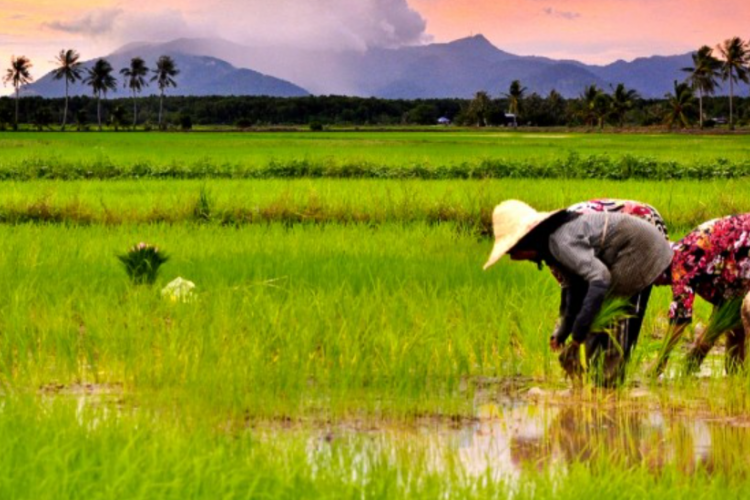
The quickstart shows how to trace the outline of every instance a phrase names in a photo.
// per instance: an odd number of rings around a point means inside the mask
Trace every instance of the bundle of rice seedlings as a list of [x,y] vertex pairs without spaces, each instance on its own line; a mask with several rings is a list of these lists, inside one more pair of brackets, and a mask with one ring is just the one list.
[[[714,308],[708,325],[701,336],[696,341],[711,347],[721,335],[729,331],[742,327],[742,306],[743,298],[734,298],[726,301],[719,306]],[[706,354],[694,350],[686,359],[686,369],[687,373],[693,373],[698,369]]]

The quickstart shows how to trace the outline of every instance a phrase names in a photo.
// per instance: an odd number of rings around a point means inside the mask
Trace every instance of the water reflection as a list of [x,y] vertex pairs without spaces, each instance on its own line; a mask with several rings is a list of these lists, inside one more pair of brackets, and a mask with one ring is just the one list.
[[750,448],[750,428],[739,421],[651,408],[647,405],[612,403],[505,401],[479,405],[476,420],[457,428],[437,421],[422,422],[416,427],[389,427],[376,424],[362,428],[347,426],[326,430],[324,437],[317,438],[313,460],[339,446],[359,449],[363,456],[397,456],[402,455],[428,457],[426,466],[439,471],[448,463],[459,462],[463,470],[473,475],[486,475],[499,479],[515,478],[525,469],[563,471],[572,462],[592,463],[601,458],[626,467],[638,465],[657,471],[669,464],[688,474],[700,469],[709,472],[716,470],[731,471],[750,470],[750,456],[744,452]]
[[491,470],[501,475],[515,475],[524,467],[563,467],[570,462],[590,462],[600,458],[615,460],[626,466],[645,465],[656,470],[670,464],[689,474],[699,468],[710,471],[716,469],[731,469],[740,466],[748,467],[750,463],[744,452],[750,444],[750,428],[724,419],[700,417],[658,410],[613,404],[576,404],[511,402],[503,405],[487,404],[479,408],[479,421],[461,430],[457,448],[468,469],[479,474]]

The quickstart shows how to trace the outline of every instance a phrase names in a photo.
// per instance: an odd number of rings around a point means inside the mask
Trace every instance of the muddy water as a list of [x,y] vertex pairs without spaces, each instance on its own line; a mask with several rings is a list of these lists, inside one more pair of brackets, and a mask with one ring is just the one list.
[[324,430],[313,438],[311,459],[317,460],[338,446],[357,447],[363,455],[408,453],[427,457],[426,466],[440,470],[447,460],[458,460],[463,470],[474,475],[488,474],[497,479],[516,478],[523,469],[563,470],[572,462],[590,462],[600,458],[615,459],[624,466],[641,465],[657,470],[667,465],[674,465],[687,474],[700,470],[748,468],[750,464],[746,451],[750,448],[750,428],[747,421],[663,410],[643,402],[644,394],[635,394],[635,398],[614,403],[586,402],[567,397],[553,397],[508,399],[477,404],[476,418],[457,425],[437,420],[421,422],[413,426],[389,426],[381,423],[368,426],[341,424]]

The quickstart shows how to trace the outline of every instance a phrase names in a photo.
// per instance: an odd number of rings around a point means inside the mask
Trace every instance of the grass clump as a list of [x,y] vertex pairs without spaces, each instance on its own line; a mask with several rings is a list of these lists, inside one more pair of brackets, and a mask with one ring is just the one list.
[[141,242],[129,249],[127,253],[117,257],[123,263],[126,273],[133,283],[137,285],[144,284],[150,285],[155,283],[160,268],[169,258],[155,246],[144,242]]
[[213,203],[209,191],[205,185],[201,187],[201,188],[193,210],[193,216],[196,221],[201,222],[209,222],[212,217],[212,207]]

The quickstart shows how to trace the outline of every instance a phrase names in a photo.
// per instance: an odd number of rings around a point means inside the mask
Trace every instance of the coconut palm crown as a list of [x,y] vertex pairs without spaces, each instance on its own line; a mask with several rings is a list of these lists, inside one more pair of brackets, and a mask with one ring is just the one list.
[[684,128],[690,127],[690,114],[694,111],[695,99],[692,87],[688,84],[684,82],[679,82],[674,80],[674,93],[665,95],[668,101],[665,117],[665,123],[671,128],[676,124]]
[[76,51],[72,49],[64,49],[59,52],[55,59],[57,66],[52,72],[54,80],[65,79],[65,102],[62,126],[62,130],[65,130],[67,122],[69,95],[69,84],[77,82],[82,78],[82,69],[80,59],[80,54]]
[[619,83],[614,90],[610,100],[610,104],[612,115],[617,121],[619,128],[624,125],[625,116],[628,111],[632,109],[635,103],[640,97],[638,93],[633,89],[628,89],[621,83]]
[[113,69],[110,63],[104,59],[98,59],[91,68],[87,68],[87,75],[84,79],[83,82],[91,87],[93,92],[97,99],[97,108],[98,128],[101,132],[102,127],[101,104],[102,93],[106,99],[106,94],[108,90],[116,91],[117,80],[112,74]]
[[152,82],[156,82],[160,91],[159,124],[159,129],[163,128],[162,120],[163,116],[163,102],[165,90],[169,87],[177,87],[177,83],[174,79],[180,72],[177,68],[175,62],[170,56],[162,55],[157,61],[156,68],[152,70],[154,75],[151,79]]
[[503,95],[509,100],[509,112],[517,116],[518,116],[521,102],[527,89],[526,87],[522,87],[519,80],[515,80],[511,82],[508,93]]
[[133,128],[135,128],[137,123],[137,94],[140,93],[143,87],[149,85],[145,77],[149,74],[149,69],[142,58],[138,57],[131,58],[130,66],[127,68],[123,68],[120,72],[125,78],[124,86],[132,91],[133,99]]
[[730,114],[730,129],[734,129],[733,112],[733,105],[734,83],[741,81],[745,83],[750,83],[749,71],[746,65],[750,56],[750,52],[748,48],[747,43],[738,37],[733,37],[725,41],[717,47],[722,57],[720,70],[721,76],[724,81],[729,81]]
[[713,51],[711,47],[704,45],[697,52],[692,54],[693,67],[682,68],[682,71],[690,73],[686,80],[692,85],[693,89],[698,91],[699,101],[699,120],[700,128],[703,128],[703,121],[704,117],[703,108],[703,97],[714,93],[717,85],[717,81],[720,76],[720,71],[721,62],[713,56]]
[[17,57],[11,56],[11,66],[7,70],[6,75],[3,79],[4,84],[11,83],[15,90],[15,113],[14,130],[18,130],[19,106],[19,92],[21,87],[33,81],[30,71],[32,64],[29,58],[22,56]]

